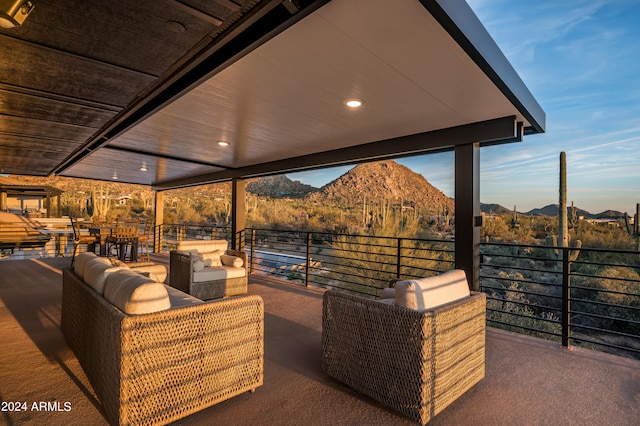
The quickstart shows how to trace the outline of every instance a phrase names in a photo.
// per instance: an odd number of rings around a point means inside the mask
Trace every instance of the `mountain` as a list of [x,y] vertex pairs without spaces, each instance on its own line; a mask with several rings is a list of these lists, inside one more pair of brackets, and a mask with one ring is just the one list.
[[480,206],[480,211],[483,213],[488,214],[499,215],[504,214],[511,213],[514,211],[498,204],[487,204],[481,203]]
[[594,215],[596,219],[623,219],[624,217],[624,213],[622,212],[611,210],[607,210],[600,213]]
[[[612,210],[607,210],[600,213],[594,214],[582,209],[575,207],[576,213],[579,217],[583,217],[587,219],[620,219],[624,218],[624,213]],[[526,212],[516,212],[520,215],[557,217],[559,210],[559,204],[552,204],[541,208],[536,208]],[[487,204],[481,203],[480,208],[482,213],[498,215],[505,214],[510,214],[514,211],[497,204]],[[571,214],[571,207],[568,207],[568,214]]]
[[402,202],[406,205],[412,205],[426,212],[433,213],[441,212],[445,206],[453,213],[454,201],[432,185],[421,175],[393,161],[381,161],[361,164],[356,166],[335,180],[324,186],[319,191],[308,196],[309,201],[327,203],[338,205],[351,205],[360,204],[364,202],[374,202],[389,201],[393,203],[398,203]]
[[293,181],[284,175],[277,175],[259,178],[247,184],[246,190],[254,194],[261,196],[267,196],[273,198],[280,198],[284,197],[297,198],[303,198],[309,194],[318,191],[318,189],[310,185],[304,184],[299,181]]
[[558,216],[559,208],[559,204],[551,204],[540,208],[536,208],[524,213],[524,214],[532,216]]
[[[579,217],[581,216],[588,219],[619,219],[624,217],[624,213],[619,212],[611,210],[607,210],[601,213],[593,214],[585,210],[575,207],[576,213]],[[524,214],[528,215],[537,216],[557,216],[559,212],[559,204],[552,204],[544,207],[531,210]],[[569,214],[571,214],[571,207],[568,207]]]

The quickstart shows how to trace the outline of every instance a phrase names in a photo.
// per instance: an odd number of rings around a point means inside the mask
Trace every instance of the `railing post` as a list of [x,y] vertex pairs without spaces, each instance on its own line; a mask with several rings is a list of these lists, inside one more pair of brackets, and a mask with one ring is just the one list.
[[401,268],[402,264],[401,263],[401,259],[402,243],[403,239],[398,237],[397,241],[396,266],[396,278],[400,280],[401,272]]
[[253,273],[254,267],[254,252],[256,241],[256,230],[253,228],[251,228],[251,239],[250,260],[250,267],[249,269],[250,273]]
[[569,249],[566,247],[562,247],[562,325],[562,345],[566,347],[570,347],[570,317],[571,313],[570,298],[570,268]]
[[305,278],[305,286],[307,287],[309,286],[310,274],[311,254],[312,238],[312,234],[311,232],[307,232],[306,251],[306,255]]
[[154,234],[153,249],[154,253],[160,253],[162,252],[163,240],[163,225],[161,224],[156,226],[154,230]]

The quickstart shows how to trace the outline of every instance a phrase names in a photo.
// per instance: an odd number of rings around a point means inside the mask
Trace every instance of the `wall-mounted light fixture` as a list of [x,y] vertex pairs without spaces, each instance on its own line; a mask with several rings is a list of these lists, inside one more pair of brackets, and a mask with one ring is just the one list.
[[142,162],[142,164],[140,168],[140,171],[146,172],[148,169],[146,165],[146,162]]
[[0,27],[5,28],[12,28],[21,26],[28,16],[33,10],[35,6],[30,0],[0,0]]
[[116,171],[114,171],[112,177],[113,180],[118,180],[118,176]]

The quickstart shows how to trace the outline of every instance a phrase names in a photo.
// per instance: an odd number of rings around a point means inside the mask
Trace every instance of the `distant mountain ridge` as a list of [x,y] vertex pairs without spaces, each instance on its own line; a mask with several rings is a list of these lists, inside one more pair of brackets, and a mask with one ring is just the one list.
[[254,194],[261,196],[267,196],[273,198],[281,198],[285,197],[298,198],[303,198],[309,194],[318,191],[318,189],[310,185],[304,184],[299,181],[294,181],[290,179],[285,175],[277,175],[264,177],[254,180],[247,184],[246,190]]
[[435,214],[447,208],[449,212],[453,212],[454,201],[432,185],[421,175],[394,161],[387,160],[383,161],[360,164],[350,170],[338,178],[324,186],[318,192],[312,193],[307,197],[309,201],[330,203],[336,205],[350,205],[368,202],[390,201],[394,203],[402,203],[413,206],[426,212]]
[[[575,207],[576,214],[580,217],[583,217],[589,219],[620,219],[624,217],[624,213],[612,210],[607,210],[600,213],[593,214],[581,208]],[[559,204],[551,204],[540,208],[535,208],[526,212],[521,212],[516,210],[518,214],[530,216],[546,216],[551,217],[558,216],[560,208],[559,209]],[[509,209],[498,204],[485,204],[481,203],[481,212],[488,214],[498,214],[512,213],[514,209]],[[569,205],[568,209],[569,215],[571,211],[571,208]]]

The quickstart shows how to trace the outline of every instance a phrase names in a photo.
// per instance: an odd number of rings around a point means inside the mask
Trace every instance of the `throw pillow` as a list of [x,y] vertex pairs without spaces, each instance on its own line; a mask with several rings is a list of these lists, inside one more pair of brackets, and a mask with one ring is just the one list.
[[204,262],[201,260],[195,260],[193,263],[193,271],[196,272],[202,271],[204,267]]
[[203,261],[210,260],[211,264],[210,263],[210,267],[218,267],[222,266],[221,259],[221,255],[223,255],[223,252],[219,250],[214,250],[216,251],[200,253],[201,257]]
[[234,256],[228,255],[221,255],[220,258],[222,265],[229,266],[237,268],[242,268],[244,264],[244,262],[242,258]]
[[395,289],[393,288],[383,288],[380,297],[380,299],[395,299]]

